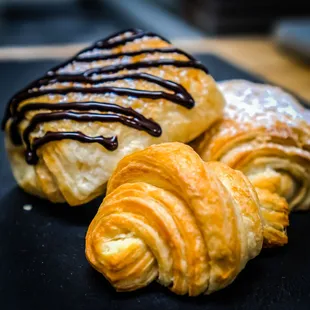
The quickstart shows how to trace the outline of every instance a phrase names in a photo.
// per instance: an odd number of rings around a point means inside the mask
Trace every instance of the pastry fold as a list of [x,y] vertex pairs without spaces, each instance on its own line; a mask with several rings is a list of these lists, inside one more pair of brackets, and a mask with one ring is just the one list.
[[14,175],[19,185],[28,192],[55,202],[66,202],[73,206],[85,203],[97,196],[104,193],[107,181],[120,159],[129,154],[153,144],[172,141],[187,142],[195,138],[222,116],[224,100],[214,81],[204,66],[190,55],[172,46],[169,41],[153,33],[135,29],[130,29],[104,39],[85,49],[64,63],[52,69],[15,95],[10,102],[3,123],[6,133],[6,146]]
[[89,228],[86,237],[86,256],[91,265],[105,276],[118,291],[134,290],[147,285],[155,280],[177,294],[187,294],[194,296],[203,293],[208,294],[225,287],[233,281],[249,260],[258,255],[262,247],[263,236],[262,223],[258,199],[252,185],[243,174],[230,168],[226,165],[218,162],[204,163],[191,147],[175,142],[151,146],[126,157],[119,162],[108,183],[107,194]]
[[291,95],[276,87],[239,80],[218,83],[227,103],[224,112],[224,118],[215,124],[194,142],[194,148],[205,161],[217,160],[227,164],[232,168],[240,170],[247,176],[256,189],[262,205],[264,218],[269,227],[265,232],[265,242],[266,246],[283,244],[287,242],[286,229],[288,222],[288,210],[307,210],[310,206],[310,127],[307,121],[307,113]]

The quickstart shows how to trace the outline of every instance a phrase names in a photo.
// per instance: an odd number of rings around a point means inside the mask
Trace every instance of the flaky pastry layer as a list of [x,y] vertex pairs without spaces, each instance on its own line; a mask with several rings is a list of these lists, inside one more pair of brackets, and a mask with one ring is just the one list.
[[118,291],[128,291],[143,287],[156,280],[177,294],[188,294],[193,296],[203,293],[211,293],[227,286],[233,281],[249,260],[259,254],[262,247],[263,233],[259,202],[253,187],[243,174],[230,168],[226,165],[218,162],[204,163],[191,147],[180,143],[165,143],[146,148],[122,159],[117,166],[108,183],[107,194],[89,228],[86,237],[86,256],[91,265],[104,275]]

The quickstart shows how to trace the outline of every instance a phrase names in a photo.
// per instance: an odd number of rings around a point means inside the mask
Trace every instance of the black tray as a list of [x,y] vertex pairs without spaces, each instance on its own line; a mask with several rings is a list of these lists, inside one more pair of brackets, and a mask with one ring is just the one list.
[[[84,238],[86,230],[98,207],[102,198],[97,199],[87,205],[71,209],[66,205],[54,205],[46,201],[30,196],[18,188],[12,176],[3,144],[3,134],[1,132],[0,173],[0,310],[30,309],[39,310],[61,309],[74,310],[87,309],[91,310],[106,309],[215,309],[219,310],[226,309],[310,309],[310,252],[309,241],[307,237],[310,220],[310,213],[292,214],[289,232],[289,244],[283,248],[272,250],[265,250],[256,258],[250,262],[231,286],[211,295],[192,298],[185,296],[176,296],[156,283],[138,291],[130,293],[116,293],[106,280],[89,266],[84,255]],[[13,93],[56,63],[52,61],[30,62],[0,62],[1,108],[0,114],[2,115],[6,102]],[[202,55],[201,59],[208,67],[213,76],[218,80],[240,78],[260,82],[259,79],[239,69],[212,55]],[[22,210],[25,204],[31,204],[34,208],[30,211]]]

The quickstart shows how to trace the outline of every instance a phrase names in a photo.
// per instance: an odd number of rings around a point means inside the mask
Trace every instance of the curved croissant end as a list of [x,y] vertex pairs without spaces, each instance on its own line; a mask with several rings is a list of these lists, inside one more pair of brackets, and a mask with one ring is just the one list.
[[271,192],[267,189],[263,189],[255,187],[256,192],[259,198],[263,224],[264,243],[264,247],[271,247],[282,246],[288,243],[288,239],[286,229],[289,224],[288,214],[289,215],[288,205],[285,199],[281,197],[276,193]]
[[310,130],[305,111],[294,98],[280,89],[275,87],[237,80],[219,83],[227,103],[224,112],[224,118],[216,124],[195,142],[194,148],[205,161],[216,160],[226,163],[231,167],[242,171],[249,179],[257,190],[263,209],[263,215],[266,226],[265,241],[265,246],[279,245],[287,243],[286,228],[288,224],[288,210],[304,210],[310,208]]
[[91,265],[105,276],[118,291],[134,290],[144,286],[156,279],[163,285],[168,287],[177,294],[188,294],[194,296],[205,292],[210,293],[225,287],[232,282],[248,261],[260,252],[262,245],[262,227],[258,201],[252,186],[242,173],[234,170],[221,163],[204,163],[190,147],[180,143],[167,143],[155,145],[126,157],[120,161],[108,184],[107,195],[88,229],[86,240],[86,255]]

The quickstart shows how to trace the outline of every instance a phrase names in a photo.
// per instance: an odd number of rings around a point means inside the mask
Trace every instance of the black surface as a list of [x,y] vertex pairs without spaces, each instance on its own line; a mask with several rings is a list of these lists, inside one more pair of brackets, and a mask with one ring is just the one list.
[[[93,217],[100,202],[100,198],[85,206],[73,208],[63,205],[55,205],[28,195],[18,188],[11,174],[3,143],[3,133],[1,133],[0,170],[0,310],[17,309],[38,309],[42,310],[63,309],[73,310],[87,309],[91,310],[104,309],[213,309],[310,309],[310,251],[308,235],[309,231],[310,214],[292,214],[289,232],[289,245],[275,250],[264,250],[259,256],[249,263],[231,286],[215,294],[193,298],[177,296],[155,283],[144,289],[130,293],[116,293],[103,277],[89,266],[84,255],[84,238],[87,227]],[[20,62],[0,63],[1,107],[0,113],[3,114],[5,103],[14,92],[56,63],[51,61],[42,62]],[[207,55],[202,58],[216,79],[244,78],[255,81],[260,80],[232,66],[213,56]],[[34,208],[30,211],[22,210],[24,204],[31,204]]]

